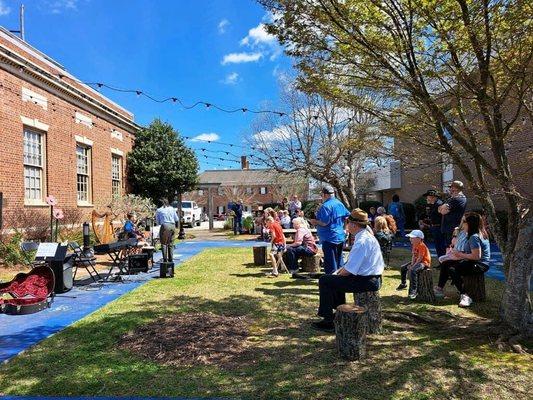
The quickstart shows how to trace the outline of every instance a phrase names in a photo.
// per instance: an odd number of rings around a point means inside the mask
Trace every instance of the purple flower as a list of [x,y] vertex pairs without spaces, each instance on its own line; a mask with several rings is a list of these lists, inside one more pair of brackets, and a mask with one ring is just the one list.
[[45,200],[48,205],[53,206],[57,205],[57,201],[55,197],[52,195],[48,195]]
[[54,208],[53,212],[53,216],[57,219],[60,220],[64,218],[64,214],[62,210],[63,209],[58,208]]

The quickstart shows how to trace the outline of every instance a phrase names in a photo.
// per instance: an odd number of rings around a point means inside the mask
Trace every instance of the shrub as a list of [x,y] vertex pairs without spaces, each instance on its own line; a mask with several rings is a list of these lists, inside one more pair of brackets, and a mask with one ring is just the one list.
[[319,201],[315,200],[310,200],[308,201],[304,201],[302,204],[302,209],[306,218],[315,218],[316,214],[316,210],[320,203]]
[[251,216],[247,216],[249,217],[244,218],[242,224],[244,229],[251,233],[252,231],[253,233],[254,225],[254,221],[252,217]]
[[381,206],[382,206],[382,203],[378,201],[370,200],[366,201],[363,201],[359,203],[359,208],[363,209],[365,212],[369,213],[370,207],[375,207],[376,209]]
[[410,203],[402,203],[403,205],[406,219],[405,224],[405,228],[414,229],[418,229],[418,223],[416,217],[416,210],[414,205]]
[[229,216],[225,221],[223,227],[224,230],[232,230],[233,228],[233,217]]
[[24,254],[20,249],[20,245],[22,241],[22,235],[20,232],[16,232],[16,233],[10,236],[4,236],[0,242],[0,261],[7,266],[11,266],[29,263],[33,257],[26,258]]

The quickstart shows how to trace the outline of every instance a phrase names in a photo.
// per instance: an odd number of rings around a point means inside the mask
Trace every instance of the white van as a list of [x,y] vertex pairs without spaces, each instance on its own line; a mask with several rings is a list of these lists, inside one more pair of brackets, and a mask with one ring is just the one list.
[[[184,225],[190,225],[190,227],[196,226],[200,226],[201,222],[201,217],[202,211],[200,207],[198,207],[197,203],[193,201],[187,200],[181,201],[182,213],[182,218]],[[173,202],[172,206],[177,208],[177,202]]]

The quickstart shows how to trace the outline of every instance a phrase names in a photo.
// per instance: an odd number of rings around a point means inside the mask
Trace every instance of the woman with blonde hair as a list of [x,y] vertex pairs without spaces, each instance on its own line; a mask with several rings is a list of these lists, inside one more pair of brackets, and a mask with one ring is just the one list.
[[382,215],[375,218],[374,223],[374,235],[380,244],[381,249],[382,248],[391,241],[394,236],[392,232],[389,228],[388,222],[385,216]]

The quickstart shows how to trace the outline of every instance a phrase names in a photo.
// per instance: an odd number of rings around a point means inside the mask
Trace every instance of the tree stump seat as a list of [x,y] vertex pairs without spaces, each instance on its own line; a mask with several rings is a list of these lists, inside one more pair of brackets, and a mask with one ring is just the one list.
[[267,250],[266,246],[254,246],[253,249],[254,265],[258,266],[262,266],[266,265],[267,261]]
[[336,339],[336,346],[339,356],[344,359],[351,360],[362,360],[366,355],[366,344],[368,328],[368,311],[365,307],[361,307],[354,304],[344,304],[337,307],[334,320]]
[[382,309],[379,291],[372,292],[353,293],[354,301],[355,305],[366,308],[368,312],[368,333],[373,334],[377,334],[381,333],[382,329]]
[[417,299],[424,302],[431,303],[435,303],[436,300],[433,288],[434,288],[433,283],[433,273],[431,269],[424,269],[418,272],[418,284]]
[[303,256],[300,264],[302,271],[307,272],[320,272],[321,254],[317,253],[317,254],[310,256]]
[[478,274],[463,276],[463,286],[464,290],[469,297],[473,300],[479,302],[486,301],[485,277],[485,273],[480,273],[482,274]]

